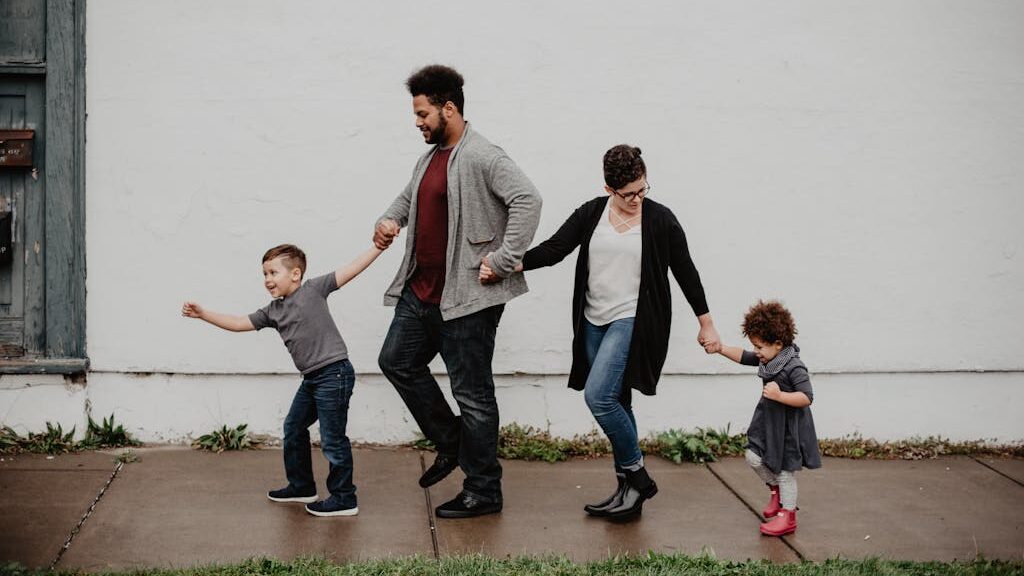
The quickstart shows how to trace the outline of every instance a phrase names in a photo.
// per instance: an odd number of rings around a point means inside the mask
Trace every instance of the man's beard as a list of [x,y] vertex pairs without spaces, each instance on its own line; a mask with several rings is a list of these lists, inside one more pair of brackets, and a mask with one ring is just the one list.
[[429,140],[428,138],[427,143],[432,145],[441,144],[444,142],[447,130],[447,122],[443,115],[439,115],[439,121],[437,130],[431,130]]

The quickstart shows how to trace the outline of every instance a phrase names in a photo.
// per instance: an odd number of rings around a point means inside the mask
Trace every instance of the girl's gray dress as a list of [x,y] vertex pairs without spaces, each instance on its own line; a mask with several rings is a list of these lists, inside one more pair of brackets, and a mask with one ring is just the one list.
[[[785,471],[797,471],[803,468],[821,468],[821,461],[815,429],[810,407],[796,408],[762,397],[756,406],[748,431],[748,448],[761,457],[764,464],[775,474]],[[759,372],[764,384],[775,381],[782,392],[803,392],[813,403],[813,393],[807,368],[799,357],[799,347],[793,344],[793,356],[780,367],[771,366],[778,372]],[[759,362],[754,352],[744,350],[740,362],[745,365],[758,366]]]

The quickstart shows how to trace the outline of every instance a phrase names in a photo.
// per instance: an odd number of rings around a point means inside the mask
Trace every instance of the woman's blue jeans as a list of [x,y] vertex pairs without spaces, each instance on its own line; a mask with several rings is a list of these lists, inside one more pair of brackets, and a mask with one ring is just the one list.
[[353,483],[353,461],[350,441],[346,434],[348,410],[355,380],[353,367],[347,359],[336,362],[305,376],[295,395],[284,424],[284,435],[283,450],[286,475],[290,485],[301,493],[316,492],[312,466],[309,427],[319,419],[322,452],[329,463],[329,471],[326,483],[332,498],[337,500],[341,506],[349,508],[357,506],[356,489]]
[[590,368],[584,391],[585,400],[591,412],[611,443],[616,469],[620,471],[637,466],[641,462],[642,456],[639,445],[636,422],[631,406],[622,402],[622,385],[632,337],[634,318],[624,318],[602,326],[595,326],[584,318],[584,344]]

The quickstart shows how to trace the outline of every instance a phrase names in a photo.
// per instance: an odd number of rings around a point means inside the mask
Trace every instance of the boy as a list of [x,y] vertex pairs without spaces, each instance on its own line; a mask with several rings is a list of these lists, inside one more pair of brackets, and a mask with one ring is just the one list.
[[[318,516],[355,516],[358,512],[353,475],[351,445],[346,433],[347,413],[354,383],[354,371],[348,359],[347,349],[327,306],[327,296],[357,276],[380,255],[381,250],[372,247],[347,265],[331,273],[302,282],[306,267],[306,256],[296,245],[284,244],[268,250],[262,260],[265,287],[274,299],[269,305],[247,316],[236,316],[210,311],[193,302],[186,302],[182,309],[182,316],[201,319],[226,330],[240,332],[272,327],[278,331],[303,378],[284,424],[284,461],[288,486],[268,492],[268,499],[277,502],[303,502],[308,513]],[[331,496],[318,502],[311,461],[311,449],[308,428],[319,419],[322,451],[330,466],[326,484]]]

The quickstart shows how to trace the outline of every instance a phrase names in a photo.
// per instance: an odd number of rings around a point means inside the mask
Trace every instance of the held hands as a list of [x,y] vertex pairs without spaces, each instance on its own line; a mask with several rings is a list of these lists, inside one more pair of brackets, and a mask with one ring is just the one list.
[[489,259],[493,253],[489,253],[482,258],[479,274],[479,279],[480,283],[485,285],[499,282],[503,279],[490,267]]
[[713,324],[708,323],[707,325],[702,325],[697,338],[698,343],[704,348],[707,354],[713,354],[721,352],[723,346],[718,333]]
[[767,383],[763,388],[762,395],[766,398],[771,400],[780,401],[781,395],[781,390],[776,382],[772,381]]
[[388,219],[383,219],[376,225],[373,236],[373,244],[380,250],[384,250],[388,248],[396,237],[399,235],[400,227],[394,220]]
[[[480,267],[479,280],[482,284],[490,284],[499,282],[503,280],[490,266],[490,259],[493,253],[489,253],[482,258]],[[519,273],[523,271],[523,264],[520,262],[514,266],[513,272]]]
[[185,302],[182,308],[181,314],[185,317],[196,318],[202,318],[204,310],[198,303],[192,302]]
[[710,342],[703,345],[704,349],[707,354],[713,354],[720,353],[722,350],[724,345],[720,342]]

